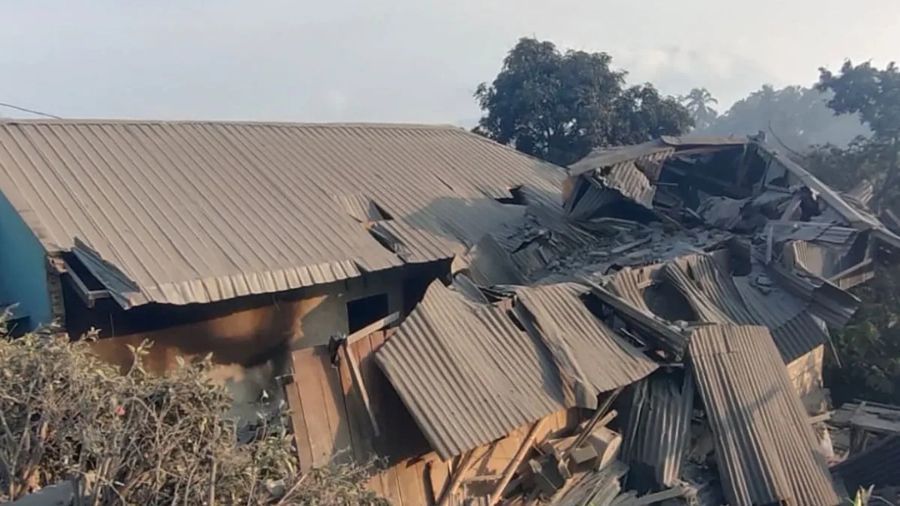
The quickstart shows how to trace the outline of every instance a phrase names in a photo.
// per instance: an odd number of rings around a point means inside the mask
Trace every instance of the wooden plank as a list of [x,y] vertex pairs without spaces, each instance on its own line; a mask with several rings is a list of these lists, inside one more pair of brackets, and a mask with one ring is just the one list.
[[[285,385],[285,396],[288,403],[298,457],[301,471],[305,471],[313,467],[313,458],[312,451],[301,399],[298,389],[297,381],[293,381],[289,384]],[[291,361],[292,377],[296,377],[296,367],[294,363],[294,356],[292,352]]]
[[445,490],[443,491],[442,496],[438,504],[440,506],[447,506],[451,503],[452,499],[462,482],[466,474],[474,462],[474,451],[470,451],[463,456],[458,467],[454,470],[453,475]]
[[361,329],[347,336],[346,341],[348,344],[352,344],[359,340],[368,336],[373,333],[381,330],[399,320],[399,313],[395,312],[377,321],[372,323]]
[[346,412],[343,393],[337,368],[333,367],[330,362],[330,357],[326,346],[315,347],[321,369],[320,380],[323,397],[323,411],[327,418],[333,449],[333,458],[335,462],[349,462],[353,456],[349,424],[349,417]]
[[347,360],[351,372],[355,387],[355,392],[362,401],[367,415],[372,425],[372,430],[376,438],[380,434],[378,423],[374,415],[365,383],[361,374],[359,364],[356,358],[354,351],[345,345],[343,347],[344,355]]
[[350,367],[346,360],[342,358],[338,368],[338,375],[340,380],[347,425],[349,429],[353,457],[359,462],[367,462],[371,455],[371,431],[368,427],[369,423],[358,395],[354,393],[355,388]]
[[436,454],[432,454],[432,458],[428,459],[428,477],[431,483],[431,489],[433,496],[430,504],[436,504],[440,494],[444,490],[448,483],[450,478],[450,469],[447,463],[439,459]]
[[304,420],[309,441],[311,459],[307,468],[324,465],[329,462],[334,449],[334,444],[328,419],[324,411],[325,407],[325,401],[322,388],[322,371],[321,362],[314,347],[293,351],[294,375],[294,380],[301,403],[302,415]]
[[488,504],[492,506],[496,504],[502,499],[504,491],[521,463],[532,447],[547,418],[538,421],[531,429],[520,446],[517,452],[504,471],[502,476],[488,500]]
[[382,482],[382,478],[380,473],[376,473],[371,476],[370,477],[366,484],[366,488],[374,493],[381,498],[386,496]]
[[[381,383],[387,381],[383,376],[374,359],[372,348],[372,338],[378,334],[373,334],[350,345],[349,349],[357,356],[362,380],[367,387],[372,415],[374,416],[380,427],[387,427],[384,412],[385,408],[382,390],[385,386]],[[366,433],[369,437],[368,446],[368,451],[379,454],[383,453],[383,434],[376,438],[367,414],[359,413],[363,418],[360,424],[365,426]],[[390,430],[396,430],[392,426]],[[365,409],[363,405],[361,409]]]
[[387,469],[381,473],[382,485],[384,492],[384,497],[392,506],[403,506],[402,496],[401,495],[397,477],[397,466],[395,465]]
[[396,466],[397,472],[397,480],[401,498],[404,505],[422,505],[426,504],[424,484],[424,466],[418,466],[422,462],[407,461]]

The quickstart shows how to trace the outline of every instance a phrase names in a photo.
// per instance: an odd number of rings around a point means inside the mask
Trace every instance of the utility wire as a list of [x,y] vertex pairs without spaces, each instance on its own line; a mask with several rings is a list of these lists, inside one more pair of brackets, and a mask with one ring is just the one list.
[[45,113],[38,111],[22,107],[7,103],[0,102],[0,106],[6,107],[24,112],[51,118],[56,119],[64,119],[60,117],[52,114]]

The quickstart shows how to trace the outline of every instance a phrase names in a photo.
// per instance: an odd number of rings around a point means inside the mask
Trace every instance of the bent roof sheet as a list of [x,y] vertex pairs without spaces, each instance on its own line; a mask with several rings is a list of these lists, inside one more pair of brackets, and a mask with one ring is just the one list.
[[836,505],[839,501],[834,491],[824,458],[818,453],[816,440],[803,406],[787,374],[786,369],[767,329],[755,326],[710,325],[695,329],[688,344],[692,371],[715,436],[718,467],[729,503],[735,506],[767,504]]
[[542,343],[517,327],[505,313],[496,307],[469,302],[464,296],[435,281],[430,285],[423,299],[399,327],[397,331],[376,353],[376,359],[432,446],[442,458],[446,459],[506,435],[516,428],[566,407],[562,386],[552,359]]
[[657,368],[658,365],[592,315],[579,296],[589,290],[585,287],[571,282],[517,289],[518,301],[516,314],[524,320],[523,324],[534,331],[550,350],[564,377],[576,384],[581,384],[588,394],[587,404],[579,401],[578,406],[595,408],[597,394],[630,384],[648,375]]
[[[558,193],[564,171],[455,127],[400,125],[323,125],[247,123],[48,120],[24,121],[0,121],[0,189],[50,253],[73,250],[126,307],[153,301],[179,304],[220,300],[247,294],[271,292],[334,281],[402,264],[404,260],[379,245],[358,221],[378,209],[398,222],[396,233],[410,229],[424,232],[401,238],[420,262],[452,257],[453,251],[437,252],[434,246],[442,240],[469,245],[517,212],[492,200],[523,184]],[[352,203],[366,203],[366,215],[359,212]]]

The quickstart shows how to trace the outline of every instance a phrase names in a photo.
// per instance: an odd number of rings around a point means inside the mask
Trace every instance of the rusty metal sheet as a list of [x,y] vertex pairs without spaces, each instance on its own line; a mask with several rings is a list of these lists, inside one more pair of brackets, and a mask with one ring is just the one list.
[[689,342],[690,366],[715,437],[716,459],[729,505],[742,506],[765,504],[834,505],[839,503],[823,456],[818,453],[818,445],[801,401],[790,382],[784,363],[767,329],[755,326],[709,325],[695,329]]
[[444,126],[355,124],[320,125],[275,123],[114,121],[107,120],[0,120],[0,189],[50,253],[75,250],[121,305],[128,307],[153,302],[179,304],[207,302],[327,283],[405,264],[403,259],[380,245],[358,221],[388,214],[413,252],[412,262],[448,259],[455,254],[444,245],[472,246],[482,235],[523,212],[492,199],[524,184],[558,194],[565,175],[562,169],[543,163],[459,128]]

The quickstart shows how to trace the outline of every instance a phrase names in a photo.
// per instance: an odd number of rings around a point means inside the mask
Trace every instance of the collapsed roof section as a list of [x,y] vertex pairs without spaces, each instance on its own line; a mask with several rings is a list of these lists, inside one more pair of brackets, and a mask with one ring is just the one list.
[[456,127],[407,125],[117,121],[99,120],[7,120],[0,123],[0,189],[50,254],[71,252],[124,308],[154,302],[177,304],[201,303],[322,284],[411,263],[446,260],[477,242],[484,234],[521,217],[524,207],[506,204],[515,188],[525,184],[545,192],[559,192],[564,171]]
[[696,384],[715,436],[716,456],[729,504],[737,506],[749,506],[761,504],[812,504],[831,505],[839,503],[833,488],[825,459],[819,452],[816,440],[805,410],[795,392],[783,364],[765,327],[726,325],[712,325],[694,329],[690,342],[690,362]]
[[[692,490],[695,496],[724,494],[730,504],[835,504],[839,503],[799,395],[787,374],[786,364],[808,358],[829,339],[829,328],[847,324],[860,301],[846,290],[870,279],[875,261],[900,251],[898,238],[864,209],[865,190],[845,198],[757,139],[663,139],[640,145],[598,151],[571,167],[560,206],[551,193],[523,185],[518,194],[527,205],[525,216],[485,236],[453,263],[454,272],[469,274],[471,281],[456,284],[469,307],[496,307],[487,300],[501,301],[544,355],[529,375],[561,390],[560,406],[589,406],[598,391],[635,381],[621,454],[630,467],[625,483],[639,491]],[[415,389],[410,378],[394,384],[413,413],[419,404],[455,405],[454,414],[503,408],[501,403],[478,401],[456,405],[442,397],[457,376],[491,377],[489,371],[463,371],[467,363],[441,373],[432,388]],[[447,346],[429,344],[442,329],[463,318],[455,314],[442,325],[430,325],[426,336],[404,335],[410,355],[381,357],[384,368],[439,360],[413,348],[414,341],[435,350]],[[478,339],[468,336],[453,340],[477,346],[494,361],[509,359],[486,348],[506,338],[485,330]],[[487,434],[437,449],[443,457],[487,439]],[[424,431],[442,431],[439,418],[422,413],[414,415]],[[662,369],[652,374],[645,358],[657,362]],[[468,415],[456,422],[466,427],[474,418]],[[455,363],[445,353],[438,356],[447,363]],[[404,322],[400,331],[417,327]]]
[[511,314],[495,304],[474,302],[464,294],[435,281],[428,289],[423,299],[376,355],[376,359],[436,451],[445,459],[497,439],[519,427],[567,407],[596,408],[597,394],[630,384],[648,375],[657,367],[655,363],[592,316],[580,298],[583,288],[568,284],[519,289]]
[[[871,279],[876,256],[899,252],[900,239],[863,208],[864,192],[845,198],[819,181],[797,164],[769,148],[760,138],[664,138],[639,145],[597,150],[571,167],[563,193],[563,206],[554,205],[538,191],[525,188],[521,191],[529,205],[525,218],[517,225],[490,234],[469,251],[464,267],[483,286],[510,283],[520,284],[587,280],[595,295],[610,307],[639,341],[677,357],[684,353],[687,329],[711,322],[769,326],[784,360],[790,361],[827,341],[827,326],[844,326],[860,302],[845,290]],[[626,180],[641,181],[639,185],[619,184]]]

